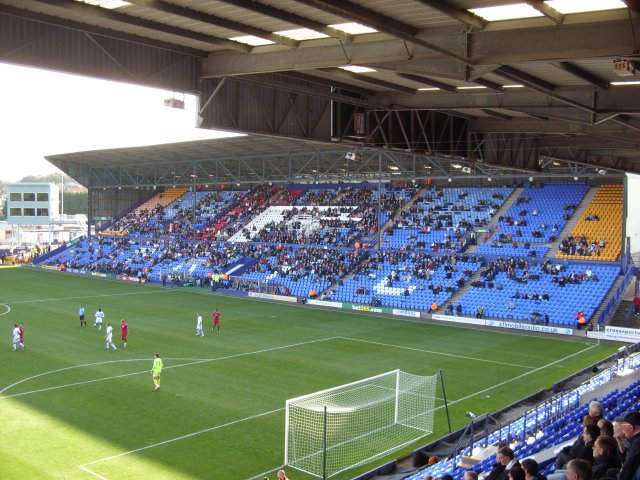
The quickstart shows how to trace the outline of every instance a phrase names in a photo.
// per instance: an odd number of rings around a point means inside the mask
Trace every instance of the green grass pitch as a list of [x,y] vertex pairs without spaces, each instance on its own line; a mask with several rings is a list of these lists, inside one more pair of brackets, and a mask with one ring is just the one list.
[[[492,412],[589,365],[615,351],[619,345],[590,343],[583,339],[548,338],[425,323],[376,315],[312,308],[216,295],[201,288],[162,288],[25,268],[0,269],[0,350],[0,479],[28,479],[245,480],[273,474],[283,464],[284,436],[284,406],[287,399],[362,379],[398,368],[414,374],[432,375],[442,368],[453,429],[468,423],[465,411]],[[436,411],[435,434],[385,459],[397,458],[448,432],[444,408]],[[156,351],[165,359],[161,390],[154,393],[150,370]],[[24,322],[26,351],[11,352],[12,324]],[[108,321],[113,325],[117,352],[105,351],[104,330]],[[130,324],[129,343],[125,351],[120,341],[119,324],[123,317]],[[100,306],[106,314],[102,333],[92,328],[94,311]],[[220,309],[222,333],[211,333],[211,311]],[[195,337],[196,312],[204,314],[206,337]],[[381,463],[384,459],[335,477],[346,480]],[[88,328],[80,328],[77,311],[80,303],[86,304]],[[310,479],[308,475],[289,469],[290,479]],[[443,404],[439,387],[437,406]]]

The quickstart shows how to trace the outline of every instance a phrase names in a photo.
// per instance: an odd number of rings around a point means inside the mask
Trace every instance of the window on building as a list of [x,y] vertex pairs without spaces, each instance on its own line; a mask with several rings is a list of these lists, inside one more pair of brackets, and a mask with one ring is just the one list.
[[49,216],[49,212],[48,208],[38,208],[37,211],[37,216],[42,217],[47,217]]
[[9,197],[10,201],[14,201],[17,202],[22,201],[22,194],[18,192],[11,192]]
[[12,216],[22,216],[22,209],[20,208],[10,208],[9,215]]
[[37,193],[37,201],[41,202],[45,202],[49,200],[49,196],[47,192],[40,192],[42,193]]
[[25,192],[23,195],[23,201],[35,201],[35,193],[29,192]]
[[23,216],[35,216],[35,209],[33,208],[24,208],[23,211]]

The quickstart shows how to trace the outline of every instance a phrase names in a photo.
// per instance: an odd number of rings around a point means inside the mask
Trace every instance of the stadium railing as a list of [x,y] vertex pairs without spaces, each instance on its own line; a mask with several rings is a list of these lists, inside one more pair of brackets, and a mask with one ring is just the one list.
[[615,313],[629,284],[634,276],[636,268],[628,268],[621,282],[598,316],[597,321],[599,326],[603,326],[608,319]]
[[[526,410],[523,415],[505,423],[488,434],[474,439],[474,446],[484,447],[489,443],[494,443],[500,439],[519,439],[521,443],[537,431],[543,431],[556,417],[560,423],[565,421],[561,412],[568,410],[563,405],[575,406],[580,397],[591,392],[611,380],[621,371],[640,369],[640,355],[634,354],[640,352],[640,343],[626,348],[626,352],[619,352],[555,384],[551,391],[556,391],[586,375],[587,379],[574,388],[554,395],[532,409]],[[407,474],[406,479],[421,479],[426,475],[440,477],[447,472],[457,478],[461,476],[465,469],[456,467],[461,459],[462,453],[453,454],[451,445],[455,444],[469,427],[467,426],[414,451],[412,457],[414,468],[422,467],[427,464],[429,457],[434,454],[445,458],[429,469],[420,470],[412,474]],[[572,430],[568,421],[564,428],[545,441],[536,435],[540,448],[546,448],[552,442],[560,442],[572,438],[580,432]],[[632,402],[626,399],[617,406],[619,393],[615,391],[602,399],[613,412],[619,412],[624,408],[629,409]],[[495,419],[520,407],[529,399],[533,401],[543,392],[538,392],[490,415],[494,423],[499,424]],[[366,480],[380,474],[383,468],[386,473],[392,473],[398,462],[394,461],[386,464],[357,477],[353,480]],[[487,420],[483,415],[471,422],[478,431],[483,431]],[[520,458],[524,458],[532,453],[533,446],[523,446],[519,451]],[[630,395],[637,401],[637,390],[640,390],[640,383],[630,389]],[[490,457],[476,467],[476,471],[491,463]],[[578,416],[582,410],[573,408]],[[552,412],[552,415],[544,416],[544,412]],[[574,422],[580,427],[580,422]]]

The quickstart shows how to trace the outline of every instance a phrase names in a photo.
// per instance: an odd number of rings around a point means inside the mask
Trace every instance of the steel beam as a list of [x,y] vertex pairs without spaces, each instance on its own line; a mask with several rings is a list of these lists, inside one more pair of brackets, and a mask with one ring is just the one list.
[[317,22],[311,19],[304,17],[264,4],[254,0],[219,0],[229,4],[273,18],[318,32],[323,33],[329,36],[337,39],[343,42],[350,43],[354,40],[354,36],[343,31],[329,27],[321,22]]
[[160,0],[127,0],[133,4],[149,8],[185,18],[198,21],[207,24],[217,26],[249,35],[254,36],[293,48],[297,48],[300,42],[256,27],[227,19],[204,13],[200,11],[187,8]]
[[418,36],[418,29],[410,25],[366,8],[361,5],[354,4],[347,0],[297,0],[311,7],[317,8],[370,27],[407,42],[426,48],[449,58],[468,64],[474,63],[464,55],[442,47],[437,44]]
[[[134,44],[201,58],[205,58],[208,52],[171,43],[131,34],[123,32],[119,32],[109,29],[61,18],[16,8],[11,6],[0,4],[0,14],[6,15],[19,18],[25,21],[29,21],[80,32],[90,35],[96,35]],[[5,56],[8,52],[2,52]]]
[[486,21],[474,14],[468,11],[454,6],[449,2],[441,0],[417,0],[418,2],[423,4],[448,16],[453,19],[458,21],[473,29],[481,30],[485,28]]
[[[405,108],[412,109],[454,109],[487,108],[528,109],[566,109],[568,105],[578,104],[580,109],[592,113],[600,114],[615,113],[624,113],[635,114],[640,113],[640,87],[636,86],[613,88],[599,92],[598,97],[597,108],[590,107],[591,102],[592,88],[557,88],[553,96],[544,91],[532,91],[524,89],[518,91],[510,89],[499,95],[490,95],[474,93],[460,93],[456,95],[440,94],[411,96],[413,97],[378,94],[378,100],[382,103],[390,104],[399,109]],[[547,115],[541,111],[533,111],[532,113]]]
[[559,12],[545,3],[541,0],[524,0],[527,4],[531,6],[535,9],[540,12],[555,23],[559,25],[564,22],[564,15]]
[[[553,27],[534,27],[512,30],[497,30],[440,35],[436,33],[425,38],[443,48],[454,51],[464,51],[465,45],[469,48],[469,57],[476,65],[505,65],[515,62],[542,61],[568,61],[585,58],[634,55],[634,47],[629,43],[628,32],[631,21],[640,32],[640,21],[626,18],[607,22],[565,24]],[[403,40],[395,39],[385,40],[372,34],[371,39],[363,38],[350,45],[318,42],[308,46],[304,43],[294,52],[270,49],[253,51],[250,55],[229,54],[229,52],[211,53],[203,63],[203,76],[224,76],[287,70],[301,70],[350,64],[382,67],[388,63],[390,69],[418,74],[426,72],[422,70],[432,60],[442,61],[442,57],[434,55],[432,50],[415,44],[409,51]],[[449,76],[460,74],[458,78],[466,79],[465,73],[456,62],[449,62],[455,64],[444,71]],[[558,45],[562,45],[562,51],[558,52]]]
[[609,82],[608,82],[589,72],[581,68],[570,62],[566,62],[552,62],[551,64],[573,75],[578,78],[587,82],[599,89],[604,90],[609,88]]
[[252,47],[244,44],[226,39],[160,23],[128,15],[93,5],[78,2],[74,0],[33,0],[50,5],[54,5],[68,11],[74,11],[85,15],[89,15],[99,19],[103,19],[150,29],[202,42],[219,47],[237,51],[243,53],[249,53]]
[[458,93],[456,87],[452,86],[436,80],[430,79],[426,77],[419,75],[404,73],[397,73],[398,76],[405,79],[431,87],[437,88],[441,90],[446,91],[450,93]]

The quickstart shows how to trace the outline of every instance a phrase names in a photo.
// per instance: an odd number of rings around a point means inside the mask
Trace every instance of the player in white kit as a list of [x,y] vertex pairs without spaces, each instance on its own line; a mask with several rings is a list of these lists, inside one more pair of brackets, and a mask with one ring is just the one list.
[[14,324],[14,328],[12,331],[12,348],[14,352],[19,347],[24,350],[24,345],[21,340],[20,337],[20,329],[17,324]]
[[113,351],[117,350],[117,348],[113,342],[113,328],[108,322],[106,329],[106,333],[105,337],[106,343],[106,348],[107,350],[112,349]]
[[103,312],[100,307],[97,312],[95,314],[95,321],[93,326],[94,328],[97,326],[99,331],[101,330],[104,317],[104,312]]
[[197,316],[196,335],[197,336],[199,336],[204,337],[203,326],[203,321],[202,317],[198,312]]

